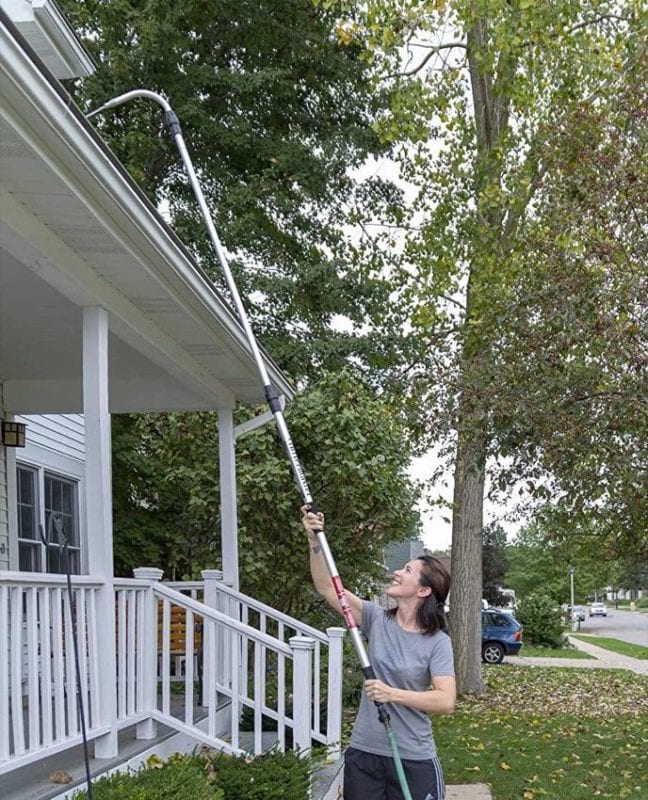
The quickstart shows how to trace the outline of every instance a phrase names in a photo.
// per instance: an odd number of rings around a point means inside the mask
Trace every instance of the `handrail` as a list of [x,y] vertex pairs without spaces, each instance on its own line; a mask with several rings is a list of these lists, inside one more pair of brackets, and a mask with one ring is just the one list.
[[219,582],[217,584],[217,591],[221,592],[245,603],[251,608],[267,615],[274,619],[284,623],[290,627],[324,643],[328,642],[328,638],[326,634],[307,624],[303,623],[288,615],[273,608],[272,607]]
[[194,581],[162,581],[164,584],[166,586],[173,589],[177,589],[177,587],[181,587],[186,590],[203,589],[204,587],[204,581],[200,580]]
[[[42,573],[11,571],[0,571],[0,583],[23,584],[29,584],[30,588],[36,585],[45,586],[66,586],[66,575]],[[86,575],[71,575],[72,584],[81,587],[101,587],[105,584],[105,580],[99,577]]]
[[150,581],[142,578],[123,578],[119,577],[114,579],[113,586],[115,590],[125,589],[148,588],[150,585]]
[[210,607],[156,581],[153,585],[154,593],[205,618],[223,625],[231,630],[244,635],[276,651],[288,656],[292,656],[292,649],[283,642],[248,625],[238,621]]

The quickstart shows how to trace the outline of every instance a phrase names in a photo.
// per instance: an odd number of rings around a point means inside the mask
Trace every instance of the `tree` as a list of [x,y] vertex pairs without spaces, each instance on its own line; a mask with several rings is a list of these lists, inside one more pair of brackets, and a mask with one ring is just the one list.
[[[401,155],[402,173],[417,189],[415,223],[407,233],[401,300],[409,309],[409,319],[420,348],[419,360],[406,372],[413,405],[421,409],[417,422],[427,441],[445,440],[454,468],[452,628],[460,692],[481,692],[479,605],[481,590],[481,538],[487,459],[499,456],[496,426],[506,424],[506,418],[497,412],[503,397],[517,388],[501,380],[499,342],[509,320],[508,303],[515,298],[523,223],[536,212],[533,204],[546,176],[548,148],[561,143],[547,134],[560,127],[559,121],[587,97],[608,98],[610,74],[618,74],[639,39],[640,21],[632,3],[564,2],[549,4],[487,0],[404,5],[386,1],[370,5],[366,25],[374,59],[382,64],[385,78],[393,88],[392,113],[382,120],[381,132],[390,140],[406,138]],[[408,65],[402,67],[402,47],[408,50]]]
[[[407,475],[409,455],[393,410],[348,372],[326,377],[294,400],[285,415],[314,495],[327,514],[329,540],[345,584],[364,595],[372,593],[384,577],[382,550],[388,542],[401,540],[414,523],[415,493]],[[130,416],[124,425],[117,416],[114,455],[119,476],[130,475],[127,484],[120,480],[115,491],[116,568],[125,574],[140,564],[144,551],[172,577],[196,577],[197,570],[221,566],[220,556],[217,436],[216,422],[212,413]],[[298,511],[299,499],[289,464],[272,424],[242,437],[237,448],[239,540],[242,591],[300,618],[318,607],[309,576],[308,560]],[[244,419],[250,416],[251,409],[239,409]]]
[[[359,362],[390,360],[389,338],[377,328],[390,288],[375,269],[380,251],[361,251],[345,237],[342,227],[350,216],[363,218],[365,208],[391,208],[399,205],[399,194],[391,184],[376,178],[355,182],[351,172],[371,154],[378,156],[388,151],[371,126],[387,95],[371,86],[369,66],[361,60],[361,49],[338,28],[335,11],[316,6],[309,0],[226,0],[209,6],[195,0],[179,3],[168,0],[63,0],[62,5],[98,65],[95,74],[71,87],[85,110],[138,86],[163,93],[177,113],[219,235],[232,259],[233,271],[256,332],[280,365],[294,376],[306,378],[314,368],[340,369],[352,353]],[[94,118],[93,122],[141,187],[156,205],[164,201],[174,228],[193,251],[202,266],[221,287],[224,282],[173,140],[163,132],[159,106],[140,99]],[[346,330],[331,325],[339,315],[348,321]]]

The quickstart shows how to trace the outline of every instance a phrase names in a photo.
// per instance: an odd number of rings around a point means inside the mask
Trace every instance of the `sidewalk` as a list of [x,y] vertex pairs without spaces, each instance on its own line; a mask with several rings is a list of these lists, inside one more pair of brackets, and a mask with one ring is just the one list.
[[447,786],[445,800],[492,800],[492,795],[489,788],[486,784],[470,784],[464,785]]
[[595,645],[572,637],[568,637],[570,643],[578,649],[591,655],[593,659],[581,659],[517,656],[507,660],[511,663],[532,666],[547,666],[581,668],[618,669],[626,669],[641,675],[648,676],[648,661],[618,654]]

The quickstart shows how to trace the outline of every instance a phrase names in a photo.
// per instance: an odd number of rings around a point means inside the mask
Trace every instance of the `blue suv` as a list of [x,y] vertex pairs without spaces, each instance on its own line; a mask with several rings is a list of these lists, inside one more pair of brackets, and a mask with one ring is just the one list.
[[522,647],[522,625],[510,615],[495,609],[484,609],[482,613],[482,659],[485,663],[494,664],[502,663],[505,655],[517,655]]

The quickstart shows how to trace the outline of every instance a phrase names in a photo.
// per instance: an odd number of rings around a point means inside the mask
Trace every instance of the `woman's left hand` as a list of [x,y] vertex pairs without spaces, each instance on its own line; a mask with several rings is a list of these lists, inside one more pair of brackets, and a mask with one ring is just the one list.
[[391,701],[394,692],[393,688],[382,681],[377,679],[365,680],[364,685],[365,691],[368,697],[372,702],[381,703],[387,703]]

